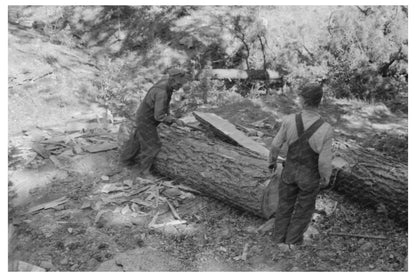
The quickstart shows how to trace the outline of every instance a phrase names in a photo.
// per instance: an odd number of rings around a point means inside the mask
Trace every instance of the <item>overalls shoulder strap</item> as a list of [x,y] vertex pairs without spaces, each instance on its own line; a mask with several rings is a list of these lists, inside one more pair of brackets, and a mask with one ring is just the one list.
[[321,118],[320,118],[317,120],[305,131],[303,133],[299,138],[299,139],[308,140],[319,128],[320,127],[321,127],[324,122],[325,121]]
[[295,118],[296,120],[297,134],[299,139],[301,137],[304,131],[304,127],[301,115],[301,113],[297,113]]

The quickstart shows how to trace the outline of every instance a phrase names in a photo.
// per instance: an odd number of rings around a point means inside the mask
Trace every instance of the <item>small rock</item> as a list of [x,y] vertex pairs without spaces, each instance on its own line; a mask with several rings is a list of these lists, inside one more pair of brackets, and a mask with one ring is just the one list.
[[67,229],[70,234],[72,234],[73,230],[72,228],[69,228]]
[[60,262],[61,265],[65,265],[68,264],[68,258],[64,257],[66,258],[63,258]]
[[91,206],[91,202],[89,201],[87,201],[83,203],[81,207],[81,209],[85,209],[92,208]]
[[44,268],[48,270],[52,269],[54,267],[51,261],[49,260],[44,260],[46,261],[41,261],[40,266],[40,267]]
[[318,236],[319,235],[319,231],[314,227],[313,226],[309,226],[307,230],[305,232],[303,236],[304,240],[311,240]]
[[406,256],[406,258],[404,260],[404,270],[407,271],[408,271],[408,256]]
[[358,242],[359,245],[362,245],[367,242],[366,241],[364,238],[361,238]]
[[218,248],[219,251],[223,252],[227,252],[227,249],[226,248],[221,246],[221,247]]
[[101,180],[106,181],[110,180],[109,179],[109,177],[105,175],[103,176],[101,176]]
[[297,272],[301,270],[297,267],[295,266],[289,271],[296,272]]
[[77,264],[73,264],[75,265],[72,265],[70,269],[71,271],[75,271],[77,269],[78,265]]
[[251,233],[256,233],[257,229],[257,228],[252,226],[248,226],[246,229],[246,232]]
[[163,195],[168,196],[166,197],[174,198],[178,197],[182,194],[181,190],[180,190],[177,188],[169,188],[163,191]]
[[220,234],[221,237],[224,238],[228,238],[232,235],[231,234],[228,228],[226,228],[222,230]]
[[97,260],[95,258],[91,258],[87,263],[87,267],[90,269],[94,268],[97,263]]
[[370,242],[367,242],[363,244],[360,248],[360,250],[366,252],[372,250],[373,246],[374,245]]

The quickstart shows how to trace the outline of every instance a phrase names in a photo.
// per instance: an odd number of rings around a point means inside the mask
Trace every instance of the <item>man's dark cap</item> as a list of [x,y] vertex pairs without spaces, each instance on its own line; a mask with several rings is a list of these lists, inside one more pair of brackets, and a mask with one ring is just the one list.
[[311,105],[319,105],[323,95],[323,92],[322,85],[313,83],[306,85],[302,87],[300,94],[303,98],[304,99],[306,104]]
[[186,71],[182,70],[183,69],[173,68],[168,71],[169,76],[172,77],[184,77],[186,75]]

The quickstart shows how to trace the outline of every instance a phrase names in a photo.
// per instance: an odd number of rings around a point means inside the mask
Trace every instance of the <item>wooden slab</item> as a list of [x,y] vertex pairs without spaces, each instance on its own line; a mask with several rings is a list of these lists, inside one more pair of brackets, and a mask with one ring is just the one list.
[[194,112],[193,113],[196,119],[204,125],[213,130],[213,132],[221,137],[225,137],[227,141],[237,145],[241,146],[259,154],[264,157],[268,157],[269,151],[267,148],[256,142],[237,129],[235,125],[215,114],[212,113]]
[[92,145],[84,146],[83,148],[86,152],[93,153],[108,151],[114,149],[118,148],[117,143],[102,143],[104,144]]

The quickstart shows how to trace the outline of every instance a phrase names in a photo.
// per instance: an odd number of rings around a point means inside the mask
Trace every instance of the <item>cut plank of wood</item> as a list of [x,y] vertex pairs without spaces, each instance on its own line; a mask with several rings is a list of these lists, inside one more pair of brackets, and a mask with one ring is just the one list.
[[83,147],[83,148],[86,152],[93,153],[108,151],[114,149],[118,148],[117,143],[102,143],[104,144],[95,145],[91,145]]
[[236,127],[228,121],[222,118],[215,114],[211,113],[193,112],[196,119],[206,126],[213,130],[215,133],[228,138],[236,144],[248,149],[261,155],[261,156],[268,157],[269,153],[269,150],[245,135],[244,133],[236,129]]
[[34,143],[32,146],[32,149],[41,156],[45,159],[48,159],[50,155],[49,151],[46,150],[43,146],[38,143]]
[[25,272],[43,272],[47,271],[43,268],[21,261],[13,261],[12,264],[9,269],[10,271]]
[[383,236],[368,235],[360,234],[341,233],[338,232],[328,232],[328,235],[339,236],[360,237],[358,238],[380,239],[387,239],[387,237]]
[[160,228],[164,227],[177,225],[184,224],[187,222],[184,220],[175,220],[165,223],[158,224],[154,224],[148,227],[155,228]]
[[28,210],[28,213],[31,213],[39,210],[53,208],[57,206],[61,205],[67,202],[68,200],[68,198],[66,197],[61,197],[61,198],[54,200],[50,202],[41,204],[33,207]]

